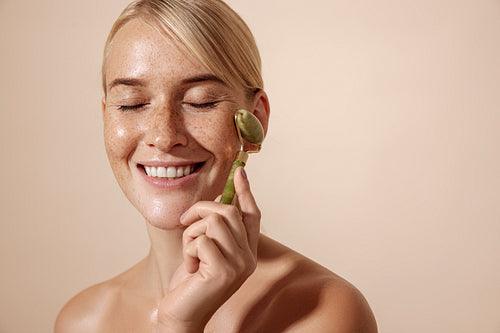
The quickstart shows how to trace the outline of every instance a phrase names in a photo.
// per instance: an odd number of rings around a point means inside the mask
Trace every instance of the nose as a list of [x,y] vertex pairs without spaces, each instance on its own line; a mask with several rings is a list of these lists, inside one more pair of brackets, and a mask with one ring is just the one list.
[[159,106],[151,110],[146,121],[147,122],[145,130],[145,142],[147,146],[156,148],[163,151],[168,151],[177,146],[187,146],[188,140],[184,125],[184,121],[181,112],[172,107],[164,106]]

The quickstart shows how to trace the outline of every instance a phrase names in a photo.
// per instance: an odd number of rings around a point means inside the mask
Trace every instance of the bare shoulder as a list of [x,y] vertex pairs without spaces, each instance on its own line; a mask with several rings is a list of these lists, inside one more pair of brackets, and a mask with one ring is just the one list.
[[346,332],[373,333],[377,332],[377,327],[374,315],[368,303],[365,298],[359,290],[351,284],[341,279],[334,278],[325,280],[318,294],[318,304],[306,319],[297,323],[291,327],[290,332],[303,332],[305,329],[317,332]]
[[66,303],[59,313],[55,325],[55,333],[64,332],[99,332],[100,323],[106,316],[107,309],[109,308],[113,298],[112,292],[110,290],[109,282],[104,282],[86,289],[75,296]]
[[247,324],[261,322],[261,327],[253,327],[247,331],[259,330],[282,332],[309,332],[368,333],[377,332],[377,325],[371,309],[365,298],[357,288],[347,281],[326,268],[269,238],[263,236],[259,250],[261,264],[254,279],[257,285],[252,288],[254,295],[258,284],[266,286],[256,304],[247,315]]
[[115,317],[119,304],[121,300],[125,283],[127,276],[134,268],[131,269],[111,279],[90,287],[82,291],[68,301],[60,311],[55,323],[55,333],[103,332],[107,330],[109,323],[109,319]]

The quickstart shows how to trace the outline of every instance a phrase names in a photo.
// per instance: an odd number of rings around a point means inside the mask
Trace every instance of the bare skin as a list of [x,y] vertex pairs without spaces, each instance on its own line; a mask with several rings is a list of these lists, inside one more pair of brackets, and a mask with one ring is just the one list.
[[[151,242],[151,251],[147,257],[129,270],[114,278],[85,290],[69,301],[61,311],[55,325],[55,332],[328,332],[376,332],[375,319],[365,299],[353,286],[330,271],[260,233],[260,211],[251,192],[249,181],[240,167],[236,172],[234,180],[239,205],[222,205],[215,198],[221,193],[233,159],[239,147],[232,121],[235,110],[244,108],[252,112],[267,130],[269,104],[265,92],[259,91],[250,100],[242,88],[232,88],[213,77],[197,60],[178,48],[176,44],[140,20],[133,20],[122,27],[115,37],[106,64],[106,96],[103,100],[104,134],[107,154],[115,176],[123,192],[145,218]],[[188,169],[185,175],[160,179],[147,170],[152,167]]]
[[[265,236],[261,236],[259,244],[259,258],[256,270],[235,294],[215,313],[206,326],[204,332],[368,332],[377,332],[376,323],[369,306],[359,291],[349,283],[317,264]],[[85,290],[70,301],[62,311],[56,326],[56,332],[156,332],[156,310],[162,298],[162,294],[152,295],[162,287],[151,282],[148,276],[148,257],[126,272],[111,280]]]

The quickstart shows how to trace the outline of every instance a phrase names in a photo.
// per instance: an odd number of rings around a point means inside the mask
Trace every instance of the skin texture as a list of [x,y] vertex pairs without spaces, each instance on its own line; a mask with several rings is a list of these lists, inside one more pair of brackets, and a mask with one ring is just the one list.
[[[129,200],[144,216],[151,243],[150,254],[129,270],[116,277],[85,290],[69,301],[60,312],[55,325],[55,332],[328,332],[376,332],[375,320],[367,303],[357,289],[330,271],[260,233],[260,211],[251,192],[249,181],[240,167],[236,170],[234,180],[239,206],[218,204],[217,196],[221,193],[239,145],[233,125],[233,116],[236,109],[244,108],[252,112],[267,130],[269,106],[266,94],[260,90],[250,101],[242,89],[235,89],[210,78],[209,73],[200,63],[177,48],[174,43],[140,20],[135,20],[126,24],[115,37],[107,61],[107,93],[103,103],[104,137],[109,161],[119,185]],[[163,181],[146,176],[142,165],[161,166],[195,164],[195,172],[184,178]]]

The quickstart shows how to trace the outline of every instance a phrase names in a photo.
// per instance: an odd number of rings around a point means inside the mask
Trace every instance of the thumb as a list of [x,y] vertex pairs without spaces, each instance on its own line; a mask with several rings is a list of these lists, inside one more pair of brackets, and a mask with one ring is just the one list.
[[261,214],[254,197],[251,191],[249,182],[245,171],[242,167],[238,167],[235,173],[235,188],[244,223],[247,231],[247,235],[249,243],[252,249],[256,251],[260,230],[260,224]]

